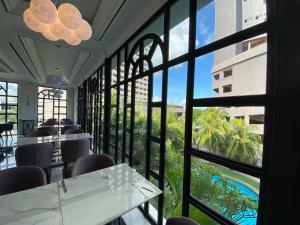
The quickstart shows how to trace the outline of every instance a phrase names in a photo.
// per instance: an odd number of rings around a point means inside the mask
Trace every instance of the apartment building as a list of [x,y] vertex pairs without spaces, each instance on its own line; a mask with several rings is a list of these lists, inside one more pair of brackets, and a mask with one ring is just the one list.
[[[214,53],[214,64],[211,72],[212,76],[212,87],[214,97],[236,96],[243,95],[264,94],[266,89],[266,70],[267,48],[267,39],[266,35],[261,35],[219,50]],[[266,20],[266,4],[265,0],[243,0],[239,1],[233,0],[226,1],[218,0],[215,3],[216,16],[215,31],[215,40],[238,31],[243,30],[260,23]],[[256,124],[258,128],[257,133],[263,135],[264,111],[264,107],[231,107],[225,109],[231,118],[242,118],[249,124]]]

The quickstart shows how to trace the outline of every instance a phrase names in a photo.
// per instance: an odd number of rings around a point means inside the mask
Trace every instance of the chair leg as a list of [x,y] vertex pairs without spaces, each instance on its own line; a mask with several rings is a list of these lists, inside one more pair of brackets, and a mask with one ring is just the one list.
[[49,168],[45,168],[44,170],[45,172],[47,183],[48,184],[50,184],[51,178],[51,172]]

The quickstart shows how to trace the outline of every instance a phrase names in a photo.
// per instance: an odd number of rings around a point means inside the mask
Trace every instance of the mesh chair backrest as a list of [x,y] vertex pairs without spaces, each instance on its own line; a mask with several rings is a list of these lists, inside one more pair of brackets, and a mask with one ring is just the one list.
[[42,143],[40,144],[33,144],[21,146],[17,148],[15,154],[16,162],[17,166],[23,166],[27,165],[38,166],[42,168],[48,168],[50,165],[52,161],[53,149],[53,144],[51,143]]
[[63,162],[66,164],[73,162],[74,162],[79,158],[83,156],[89,155],[90,143],[89,139],[81,139],[77,140],[73,140],[65,141],[61,143],[61,153]]
[[44,172],[41,168],[33,166],[21,166],[0,171],[0,195],[3,195],[16,192],[25,190],[41,186],[46,184],[46,177]]
[[115,164],[114,160],[109,156],[105,154],[102,154],[98,155],[92,155],[84,156],[80,158],[75,162],[72,172],[72,176],[76,176],[87,173],[102,169],[109,167],[116,165]]

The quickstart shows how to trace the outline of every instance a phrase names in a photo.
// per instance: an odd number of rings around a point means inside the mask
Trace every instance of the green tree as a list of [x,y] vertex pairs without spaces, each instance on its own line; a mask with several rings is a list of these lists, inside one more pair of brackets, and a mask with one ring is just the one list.
[[257,152],[260,148],[261,142],[260,136],[255,133],[257,129],[255,125],[247,125],[243,119],[234,119],[230,121],[228,136],[228,141],[229,140],[227,156],[234,159],[238,161],[252,164],[256,164],[257,158]]
[[208,108],[202,111],[200,116],[196,118],[194,116],[194,137],[195,145],[201,148],[205,148],[207,151],[215,153],[224,154],[225,150],[225,136],[227,128],[227,122],[226,118],[227,114],[223,110],[216,108]]

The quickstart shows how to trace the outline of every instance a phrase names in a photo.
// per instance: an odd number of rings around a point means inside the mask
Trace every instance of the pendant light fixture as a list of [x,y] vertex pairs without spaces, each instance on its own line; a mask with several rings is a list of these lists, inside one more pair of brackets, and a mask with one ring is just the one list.
[[92,34],[92,30],[90,24],[86,20],[82,19],[82,16],[79,10],[73,5],[69,3],[64,3],[59,6],[57,11],[56,7],[51,0],[30,0],[30,7],[24,11],[23,18],[26,25],[32,30],[36,32],[40,32],[46,38],[51,41],[57,41],[61,39],[66,41],[70,45],[76,46],[80,44],[82,40],[87,40],[91,38]]

